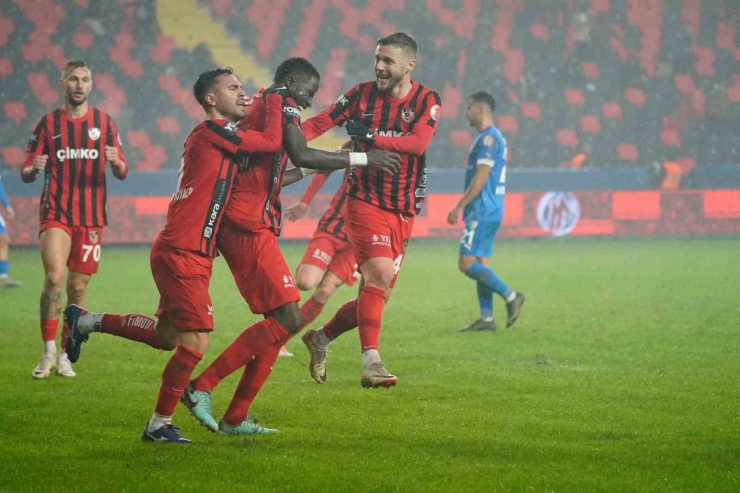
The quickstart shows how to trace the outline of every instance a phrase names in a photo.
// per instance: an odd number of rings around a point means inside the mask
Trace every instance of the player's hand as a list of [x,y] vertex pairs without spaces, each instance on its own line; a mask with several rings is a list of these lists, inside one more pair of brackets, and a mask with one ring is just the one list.
[[120,160],[117,148],[110,146],[105,146],[105,154],[106,160],[116,167],[120,166]]
[[12,221],[15,217],[15,213],[14,209],[10,206],[9,206],[5,208],[5,214],[8,220]]
[[309,205],[300,201],[286,208],[285,214],[286,218],[291,221],[295,221],[305,216],[309,209]]
[[463,209],[463,208],[459,206],[455,206],[449,213],[447,217],[447,220],[448,224],[453,225],[457,223],[462,213]]
[[276,94],[280,96],[284,99],[290,96],[290,93],[287,87],[283,85],[279,86],[277,84],[273,83],[265,89],[264,93],[265,95]]
[[48,160],[48,155],[39,155],[35,157],[33,161],[32,168],[35,175],[45,170],[46,165]]
[[391,175],[398,173],[400,169],[401,159],[400,155],[392,152],[378,150],[374,150],[367,152],[368,162],[366,167]]
[[358,122],[353,120],[348,120],[346,124],[346,130],[348,134],[352,139],[356,141],[365,143],[371,146],[374,144],[376,138],[374,133],[370,129]]

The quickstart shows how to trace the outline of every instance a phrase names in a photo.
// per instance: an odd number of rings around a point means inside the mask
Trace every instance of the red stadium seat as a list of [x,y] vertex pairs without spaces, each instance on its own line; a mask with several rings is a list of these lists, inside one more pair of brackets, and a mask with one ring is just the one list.
[[524,56],[520,50],[508,50],[504,52],[505,59],[504,68],[504,72],[509,82],[514,83],[522,76],[524,63]]
[[585,97],[580,89],[570,88],[564,91],[564,95],[566,102],[570,105],[577,106],[581,106],[585,105]]
[[637,162],[639,158],[639,154],[637,148],[633,144],[625,143],[620,143],[616,148],[619,159],[623,161],[629,161],[633,163]]
[[677,74],[674,78],[674,82],[678,90],[684,95],[690,93],[694,90],[694,84],[693,80],[689,74]]
[[0,47],[6,46],[8,41],[9,36],[15,31],[15,27],[14,23],[12,19],[7,17],[3,17],[2,12],[0,12]]
[[644,106],[646,103],[646,97],[644,91],[640,88],[625,88],[624,92],[626,100],[631,104],[640,107]]
[[732,102],[736,103],[740,103],[740,85],[736,85],[729,87],[727,91],[728,99]]
[[465,130],[455,130],[450,133],[451,140],[454,145],[468,149],[471,145],[473,140],[471,136],[469,131]]
[[681,148],[681,137],[679,132],[675,128],[669,127],[664,127],[660,134],[661,143],[666,146],[670,147]]
[[713,78],[715,74],[714,63],[715,65],[716,56],[714,52],[711,48],[705,47],[694,46],[693,51],[696,58],[694,69],[695,69],[696,73],[705,77]]
[[545,40],[549,39],[550,35],[549,29],[545,25],[541,24],[535,24],[530,26],[529,30],[530,36],[534,39],[541,40]]
[[619,104],[615,102],[604,102],[602,105],[602,110],[604,117],[616,119],[621,121],[623,118],[623,113],[621,108]]
[[581,128],[585,133],[600,134],[601,132],[601,126],[599,118],[595,116],[585,115],[581,117],[580,122]]
[[223,19],[225,19],[232,15],[236,14],[236,10],[232,5],[230,0],[211,0],[211,10],[214,16]]
[[150,49],[149,51],[151,59],[156,62],[162,64],[166,64],[170,62],[171,57],[171,53],[175,46],[174,39],[169,36],[158,35],[157,40],[157,45]]
[[148,147],[144,153],[145,157],[145,160],[139,162],[136,168],[139,171],[158,171],[167,159],[166,150],[161,146],[155,146],[153,145]]
[[447,106],[442,114],[442,119],[448,118],[452,120],[457,120],[459,110],[463,101],[462,89],[458,86],[447,85],[443,90],[441,96]]
[[59,102],[59,96],[58,89],[52,86],[46,73],[41,73],[36,72],[28,74],[27,79],[31,91],[41,104],[43,106],[47,108],[51,107]]
[[169,116],[162,116],[158,118],[157,122],[159,130],[164,134],[170,136],[176,135],[180,133],[180,128],[179,121],[175,117]]
[[147,132],[143,131],[129,131],[128,134],[128,141],[132,148],[141,149],[151,146]]
[[599,79],[600,73],[599,66],[595,63],[592,62],[582,63],[582,69],[585,76],[590,79]]
[[2,160],[4,165],[12,169],[20,169],[23,164],[25,160],[25,149],[18,147],[5,147],[2,151]]
[[569,129],[562,129],[557,132],[557,141],[560,146],[574,148],[578,145],[578,139],[576,134],[573,130]]
[[0,76],[4,79],[9,75],[13,74],[13,65],[10,59],[4,58],[0,58]]
[[518,133],[518,123],[515,117],[511,115],[501,115],[496,118],[496,122],[498,127],[504,134],[515,135]]
[[[72,38],[74,46],[79,49],[87,51],[93,46],[94,42],[93,36],[87,28],[81,28],[76,31]],[[83,26],[85,24],[80,24]]]
[[3,108],[6,117],[14,122],[19,125],[26,117],[27,113],[25,105],[21,102],[8,102],[4,104]]
[[521,111],[523,116],[537,121],[540,121],[542,117],[540,105],[536,102],[521,102]]

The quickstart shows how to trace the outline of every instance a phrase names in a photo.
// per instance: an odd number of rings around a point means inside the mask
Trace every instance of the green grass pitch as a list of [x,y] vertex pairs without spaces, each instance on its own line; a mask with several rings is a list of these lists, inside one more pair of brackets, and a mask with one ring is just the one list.
[[[153,407],[167,353],[106,335],[94,335],[84,347],[74,380],[55,376],[36,382],[30,376],[40,354],[37,304],[43,275],[37,250],[12,251],[11,273],[27,286],[0,295],[0,492],[160,491],[193,492],[267,491],[572,492],[740,492],[740,238],[607,241],[517,241],[497,243],[493,268],[513,287],[529,297],[520,320],[512,330],[504,329],[504,303],[495,301],[499,328],[495,333],[457,334],[477,313],[474,283],[456,271],[456,243],[412,242],[395,292],[386,309],[381,342],[383,360],[400,381],[396,389],[363,390],[360,386],[361,359],[356,331],[345,335],[333,344],[328,363],[328,382],[320,387],[308,377],[306,352],[299,339],[288,343],[295,358],[281,359],[252,409],[263,424],[280,429],[279,436],[237,438],[208,434],[179,406],[174,419],[193,446],[144,445],[139,438]],[[94,311],[153,313],[158,298],[148,267],[148,248],[104,248],[101,271],[90,284],[88,305]],[[211,287],[217,327],[201,370],[244,328],[256,320],[240,297],[222,259],[218,259]],[[225,409],[239,374],[227,379],[213,394],[217,420]],[[326,321],[355,290],[341,289],[316,322]],[[283,245],[290,265],[296,266],[305,244]]]

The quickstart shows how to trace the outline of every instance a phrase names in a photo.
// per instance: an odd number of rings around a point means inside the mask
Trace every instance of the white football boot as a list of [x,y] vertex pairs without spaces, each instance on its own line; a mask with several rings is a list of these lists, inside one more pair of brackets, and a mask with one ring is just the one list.
[[52,353],[44,353],[32,373],[33,379],[43,379],[47,378],[50,374],[57,366],[57,355]]
[[75,377],[76,375],[71,366],[71,364],[65,352],[60,352],[56,357],[56,369],[57,375],[65,377]]

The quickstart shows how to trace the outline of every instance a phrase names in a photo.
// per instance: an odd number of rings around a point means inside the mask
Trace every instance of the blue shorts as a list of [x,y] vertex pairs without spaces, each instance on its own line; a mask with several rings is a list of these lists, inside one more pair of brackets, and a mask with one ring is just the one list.
[[4,218],[1,213],[0,216],[0,234],[4,234],[8,232],[7,231],[6,223]]
[[493,249],[493,242],[497,231],[501,223],[497,222],[489,222],[467,221],[462,236],[459,252],[460,256],[491,257]]

